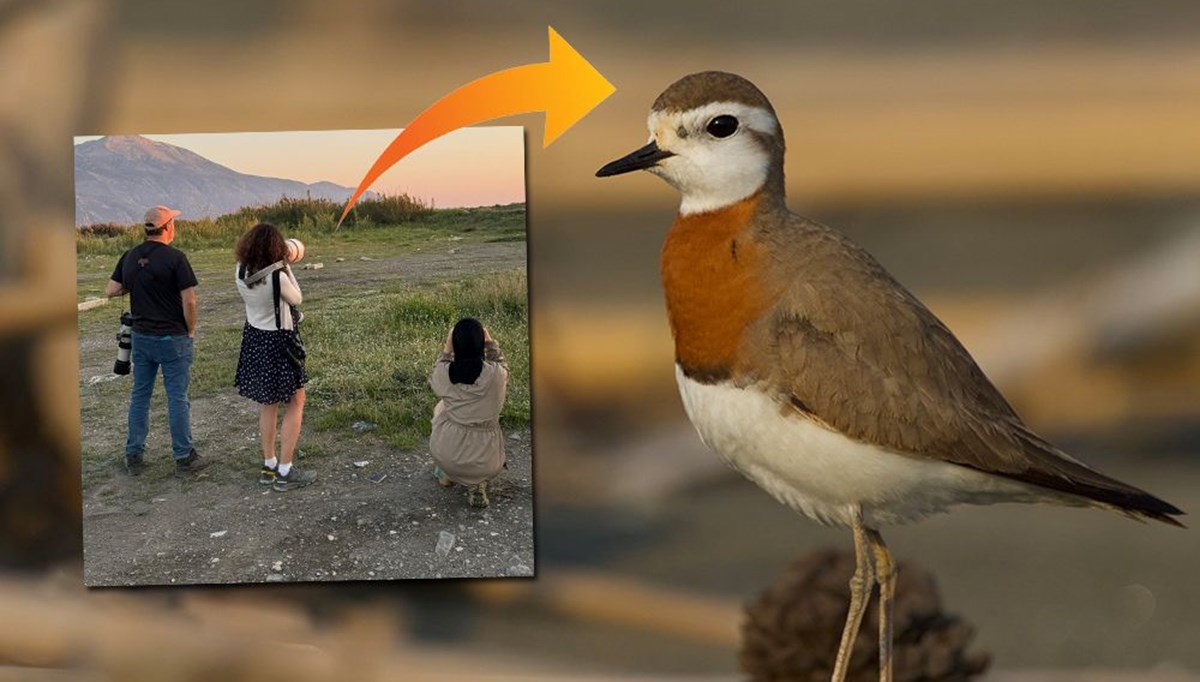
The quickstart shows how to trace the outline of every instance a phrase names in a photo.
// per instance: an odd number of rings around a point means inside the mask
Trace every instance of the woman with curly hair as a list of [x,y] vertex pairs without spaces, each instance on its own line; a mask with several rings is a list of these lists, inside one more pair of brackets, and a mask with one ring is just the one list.
[[[299,315],[295,308],[302,300],[301,291],[288,263],[288,246],[279,230],[272,224],[260,223],[247,231],[238,241],[235,252],[237,257],[236,286],[245,304],[246,317],[235,382],[241,395],[260,403],[259,422],[263,461],[259,482],[281,492],[308,485],[316,479],[316,473],[301,470],[292,464],[301,429],[307,378],[304,368],[303,348],[298,335]],[[278,414],[280,405],[286,406],[282,422],[279,457],[275,453]]]
[[505,465],[504,438],[498,421],[506,396],[508,369],[498,344],[476,318],[462,318],[454,325],[434,366],[429,382],[439,400],[434,411],[430,441],[430,451],[435,463],[435,475],[442,486],[449,487],[456,483],[468,486],[468,504],[477,507],[488,507],[487,482],[498,474]]

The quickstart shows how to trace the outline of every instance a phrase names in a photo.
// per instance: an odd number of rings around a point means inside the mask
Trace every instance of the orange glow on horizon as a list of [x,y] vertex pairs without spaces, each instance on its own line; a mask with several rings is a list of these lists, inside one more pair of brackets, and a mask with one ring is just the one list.
[[[405,163],[384,173],[370,190],[382,194],[406,193],[444,208],[516,203],[525,202],[524,129],[518,126],[490,126],[459,129],[410,154]],[[379,130],[252,132],[241,133],[147,134],[143,137],[185,148],[209,160],[244,174],[299,180],[306,183],[329,181],[353,190],[363,173],[400,130],[396,129]],[[99,136],[75,137],[76,144]]]

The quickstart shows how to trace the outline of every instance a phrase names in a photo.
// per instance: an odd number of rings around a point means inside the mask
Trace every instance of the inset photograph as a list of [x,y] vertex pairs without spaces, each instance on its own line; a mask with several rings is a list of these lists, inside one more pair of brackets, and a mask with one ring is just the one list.
[[74,139],[85,584],[107,586],[534,576],[534,555],[524,137],[520,126],[461,129],[436,141],[381,177],[339,222],[359,180],[398,130],[90,136]]

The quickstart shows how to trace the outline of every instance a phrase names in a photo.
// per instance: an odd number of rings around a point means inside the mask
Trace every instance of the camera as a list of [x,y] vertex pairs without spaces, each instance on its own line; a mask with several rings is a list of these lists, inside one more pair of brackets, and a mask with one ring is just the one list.
[[286,260],[290,263],[296,263],[302,260],[305,254],[305,245],[298,239],[290,238],[285,240],[287,247],[287,255]]
[[130,312],[124,311],[120,318],[120,327],[116,338],[118,342],[118,347],[117,358],[114,364],[113,372],[118,375],[129,375],[131,368],[130,358],[132,345],[131,341],[132,323],[132,317]]

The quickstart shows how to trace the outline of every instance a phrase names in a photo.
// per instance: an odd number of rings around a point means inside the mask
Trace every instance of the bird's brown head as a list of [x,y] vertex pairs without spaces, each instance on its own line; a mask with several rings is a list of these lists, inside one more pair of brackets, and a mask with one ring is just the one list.
[[684,215],[707,212],[728,206],[764,189],[783,200],[784,136],[773,107],[763,93],[747,79],[726,72],[706,71],[685,76],[662,92],[652,105],[648,120],[650,140],[647,145],[602,167],[596,176],[603,177],[644,169],[664,179],[683,194],[679,213]]

